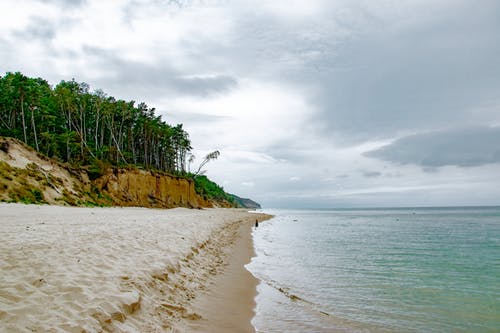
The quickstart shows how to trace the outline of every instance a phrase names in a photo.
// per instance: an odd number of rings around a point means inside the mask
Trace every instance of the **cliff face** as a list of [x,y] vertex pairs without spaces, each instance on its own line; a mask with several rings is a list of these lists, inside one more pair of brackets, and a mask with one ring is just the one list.
[[91,182],[99,192],[109,197],[115,205],[126,206],[157,207],[157,208],[184,207],[198,208],[203,207],[213,207],[212,203],[205,200],[196,194],[194,186],[194,182],[186,179],[142,170],[113,169],[107,174]]
[[94,205],[133,206],[163,208],[182,207],[197,208],[218,206],[229,207],[227,202],[210,202],[196,194],[193,181],[187,179],[136,169],[109,169],[103,176],[91,181],[85,171],[80,169],[75,169],[43,156],[21,142],[10,138],[0,138],[0,201],[34,203],[43,203],[65,205]]

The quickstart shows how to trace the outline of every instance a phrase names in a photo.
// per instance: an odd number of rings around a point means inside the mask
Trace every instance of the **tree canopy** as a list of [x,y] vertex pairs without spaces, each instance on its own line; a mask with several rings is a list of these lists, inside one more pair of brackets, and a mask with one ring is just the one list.
[[0,136],[14,137],[33,147],[38,151],[50,157],[74,164],[88,165],[100,161],[108,162],[114,165],[125,165],[132,164],[177,174],[186,172],[186,157],[192,148],[188,133],[183,128],[182,123],[174,126],[168,124],[155,114],[155,109],[149,107],[144,103],[120,100],[107,95],[102,90],[90,91],[89,85],[83,82],[79,83],[74,80],[62,81],[54,87],[42,78],[30,78],[18,72],[14,73],[9,72],[0,77]]

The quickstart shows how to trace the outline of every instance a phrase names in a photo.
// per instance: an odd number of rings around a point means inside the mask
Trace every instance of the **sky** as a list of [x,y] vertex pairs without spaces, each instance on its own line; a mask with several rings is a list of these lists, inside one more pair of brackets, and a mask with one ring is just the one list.
[[0,73],[20,71],[26,75],[45,78],[53,85],[72,78],[121,99],[147,102],[170,124],[182,123],[189,133],[197,160],[193,164],[193,169],[209,151],[220,150],[220,157],[206,166],[207,175],[229,192],[254,199],[267,208],[311,208],[480,205],[500,205],[500,1],[494,0],[377,0],[274,0],[206,1],[143,0],[106,1],[98,0],[2,0],[0,4]]

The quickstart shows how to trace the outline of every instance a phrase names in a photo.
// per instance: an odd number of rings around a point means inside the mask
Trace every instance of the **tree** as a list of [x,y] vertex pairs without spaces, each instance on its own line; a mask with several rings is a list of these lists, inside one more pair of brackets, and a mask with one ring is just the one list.
[[182,174],[186,173],[186,157],[192,149],[188,133],[183,128],[181,124],[172,127],[155,114],[155,109],[148,107],[144,102],[136,105],[134,101],[117,100],[100,90],[91,93],[89,84],[77,82],[73,79],[69,81],[62,81],[53,88],[42,78],[29,78],[20,73],[6,73],[0,80],[0,135],[14,137],[21,140],[48,155],[70,163],[88,164],[98,160],[116,165],[132,163],[168,172]]
[[206,172],[203,170],[202,172],[202,169],[209,161],[217,159],[220,155],[220,152],[217,150],[214,151],[206,155],[203,160],[200,164],[197,170],[193,175],[193,177],[196,177],[198,175],[202,175]]

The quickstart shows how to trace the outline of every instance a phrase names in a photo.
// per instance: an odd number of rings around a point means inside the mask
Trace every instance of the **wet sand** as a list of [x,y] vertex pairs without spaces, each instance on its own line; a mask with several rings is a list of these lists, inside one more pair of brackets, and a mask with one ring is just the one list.
[[6,332],[101,332],[187,332],[191,331],[216,332],[253,332],[250,322],[253,312],[256,280],[242,266],[249,260],[253,250],[250,231],[257,215],[240,210],[226,209],[192,210],[184,209],[161,210],[136,208],[79,208],[9,204],[0,204],[0,272],[0,329]]
[[226,266],[222,268],[222,274],[215,275],[211,280],[207,291],[203,293],[195,301],[193,305],[194,310],[202,316],[201,320],[191,322],[188,327],[191,332],[216,332],[225,333],[240,332],[244,333],[256,331],[251,324],[251,320],[254,316],[256,289],[258,281],[244,266],[250,262],[251,258],[254,254],[251,231],[253,224],[251,220],[249,223],[243,224],[237,230],[237,238],[233,245],[227,248],[228,252]]

